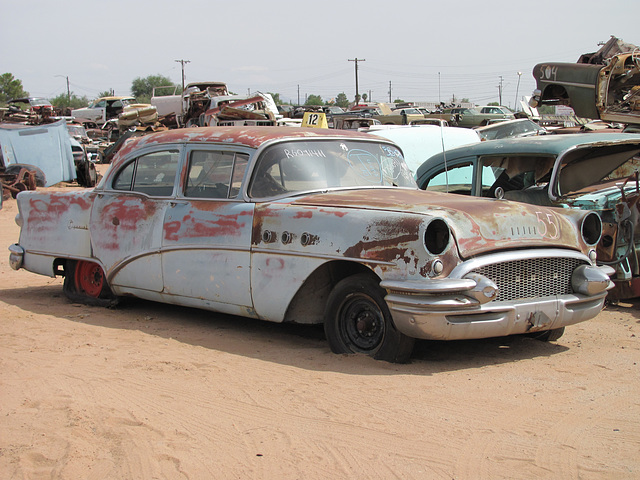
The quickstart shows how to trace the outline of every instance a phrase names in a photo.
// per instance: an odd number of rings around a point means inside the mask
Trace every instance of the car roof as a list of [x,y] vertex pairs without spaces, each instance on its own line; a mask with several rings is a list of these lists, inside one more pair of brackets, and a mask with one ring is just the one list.
[[107,96],[103,97],[100,97],[96,99],[96,101],[103,100],[110,100],[129,99],[135,99],[135,97],[129,96]]
[[150,145],[180,143],[209,143],[241,145],[251,148],[257,148],[265,143],[282,139],[319,138],[340,138],[371,141],[376,140],[391,143],[390,141],[370,134],[343,130],[308,128],[274,127],[265,126],[253,127],[246,127],[207,127],[178,129],[155,133],[135,138],[123,147],[123,151]]
[[635,142],[640,142],[640,135],[627,133],[579,133],[571,134],[550,135],[501,139],[485,141],[467,146],[460,147],[437,154],[428,159],[418,168],[417,174],[418,178],[427,170],[443,162],[445,157],[449,161],[468,156],[505,155],[531,154],[556,156],[569,149],[578,145],[597,143],[618,142],[626,141]]

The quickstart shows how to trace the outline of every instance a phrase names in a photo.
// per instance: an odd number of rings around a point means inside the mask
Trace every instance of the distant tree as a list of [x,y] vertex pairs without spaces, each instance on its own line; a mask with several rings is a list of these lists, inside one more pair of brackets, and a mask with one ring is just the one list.
[[365,102],[367,102],[368,98],[368,95],[365,93],[363,93],[362,96],[362,100]]
[[278,105],[282,105],[283,103],[280,98],[280,94],[278,93],[266,92],[269,94],[270,94],[277,106]]
[[459,101],[462,103],[470,103],[470,102],[469,98],[463,98],[463,99]]
[[151,75],[144,78],[137,77],[132,81],[131,92],[139,103],[149,103],[154,87],[167,86],[175,86],[169,78],[158,74],[159,75]]
[[69,108],[73,109],[78,108],[86,107],[89,103],[89,102],[86,96],[79,97],[72,93],[68,97],[67,93],[63,93],[54,98],[50,99],[51,104],[55,107],[62,109]]
[[30,96],[29,93],[24,90],[22,84],[21,80],[17,79],[10,73],[5,73],[0,76],[0,103],[5,104],[8,100]]
[[402,99],[399,99],[399,98],[393,101],[395,102],[392,103],[404,103],[406,102]]
[[487,103],[487,106],[500,106],[499,102],[489,102],[491,103]]
[[317,95],[310,94],[307,98],[305,105],[316,105],[320,106],[324,104],[323,100],[322,100],[321,96]]
[[348,98],[344,92],[341,92],[336,96],[335,103],[338,106],[344,109],[348,108],[349,104],[349,102]]
[[101,92],[98,94],[97,98],[112,96],[114,96],[114,92],[113,89],[109,89],[109,90]]

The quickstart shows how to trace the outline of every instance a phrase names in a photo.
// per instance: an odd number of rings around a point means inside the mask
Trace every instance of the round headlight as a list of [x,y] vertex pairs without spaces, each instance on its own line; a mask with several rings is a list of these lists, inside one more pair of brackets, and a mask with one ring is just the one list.
[[583,219],[581,227],[581,233],[584,240],[587,245],[596,245],[599,241],[601,237],[602,231],[602,223],[600,217],[597,213],[593,212],[589,212]]
[[425,231],[424,240],[425,247],[428,252],[435,255],[439,255],[446,249],[449,244],[451,234],[448,226],[444,220],[440,219],[435,219],[430,222]]

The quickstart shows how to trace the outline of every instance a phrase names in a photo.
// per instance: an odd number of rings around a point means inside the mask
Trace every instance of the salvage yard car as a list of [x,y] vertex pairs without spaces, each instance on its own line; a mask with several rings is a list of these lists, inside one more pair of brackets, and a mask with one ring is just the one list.
[[470,128],[487,125],[495,121],[512,120],[516,118],[513,114],[499,113],[482,113],[474,108],[465,108],[458,107],[454,108],[447,108],[439,112],[435,112],[425,115],[426,118],[438,118],[448,121],[450,125],[459,127]]
[[640,186],[638,175],[640,168],[640,135],[617,133],[583,133],[493,140],[449,150],[444,154],[434,155],[418,169],[417,178],[419,187],[431,191],[444,191],[466,195],[504,198],[538,205],[570,207],[599,212],[603,221],[603,235],[597,247],[598,262],[616,267],[614,281],[617,287],[609,293],[609,300],[640,297]]
[[75,109],[71,111],[71,116],[78,121],[84,120],[93,122],[104,123],[108,120],[116,117],[123,112],[125,107],[136,103],[135,97],[126,96],[111,96],[98,98],[88,106],[83,108]]
[[606,60],[605,65],[597,65],[577,63],[544,63],[536,65],[532,71],[538,85],[529,103],[533,107],[548,105],[569,105],[578,117],[630,124],[640,124],[640,52],[636,51],[632,53],[624,53],[616,55]]
[[601,312],[613,269],[595,266],[595,247],[602,231],[598,215],[592,212],[532,206],[497,200],[481,200],[421,191],[416,186],[399,149],[393,142],[365,133],[320,129],[273,127],[206,127],[166,131],[132,139],[118,151],[108,172],[95,189],[72,192],[21,192],[17,198],[19,212],[15,220],[21,227],[19,243],[10,246],[10,266],[53,277],[64,275],[63,290],[71,300],[112,306],[120,296],[131,296],[275,322],[322,323],[332,352],[365,354],[389,362],[407,362],[416,339],[465,339],[529,333],[550,341],[559,337],[566,326],[592,318]]
[[547,130],[535,122],[527,118],[521,119],[509,120],[485,126],[477,127],[474,129],[482,140],[491,140],[515,137],[522,137],[543,135],[547,134]]

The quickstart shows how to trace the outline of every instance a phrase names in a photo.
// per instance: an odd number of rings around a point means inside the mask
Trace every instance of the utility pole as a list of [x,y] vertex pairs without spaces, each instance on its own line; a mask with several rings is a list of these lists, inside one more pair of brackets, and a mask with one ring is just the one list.
[[393,102],[392,101],[392,83],[393,82],[389,81],[389,92],[388,90],[389,98],[389,103]]
[[297,88],[297,105],[300,105],[300,87],[298,83]]
[[184,68],[186,63],[191,63],[189,62],[191,61],[187,60],[179,59],[181,60],[176,60],[174,61],[181,64],[182,76],[182,91],[184,91],[185,85],[185,79]]
[[500,80],[500,83],[498,87],[499,91],[499,105],[503,106],[502,105],[502,90],[503,76],[499,76]]
[[69,77],[67,76],[60,75],[56,75],[54,76],[64,78],[66,79],[67,91],[67,96],[68,102],[70,105],[70,94]]
[[442,73],[438,72],[438,96],[439,100],[438,100],[440,104],[442,103],[441,100],[441,74]]
[[358,62],[361,61],[366,61],[366,59],[358,59],[357,57],[354,59],[348,59],[348,61],[352,61],[355,62],[355,81],[356,95],[355,100],[356,104],[358,103],[360,98],[358,86]]

